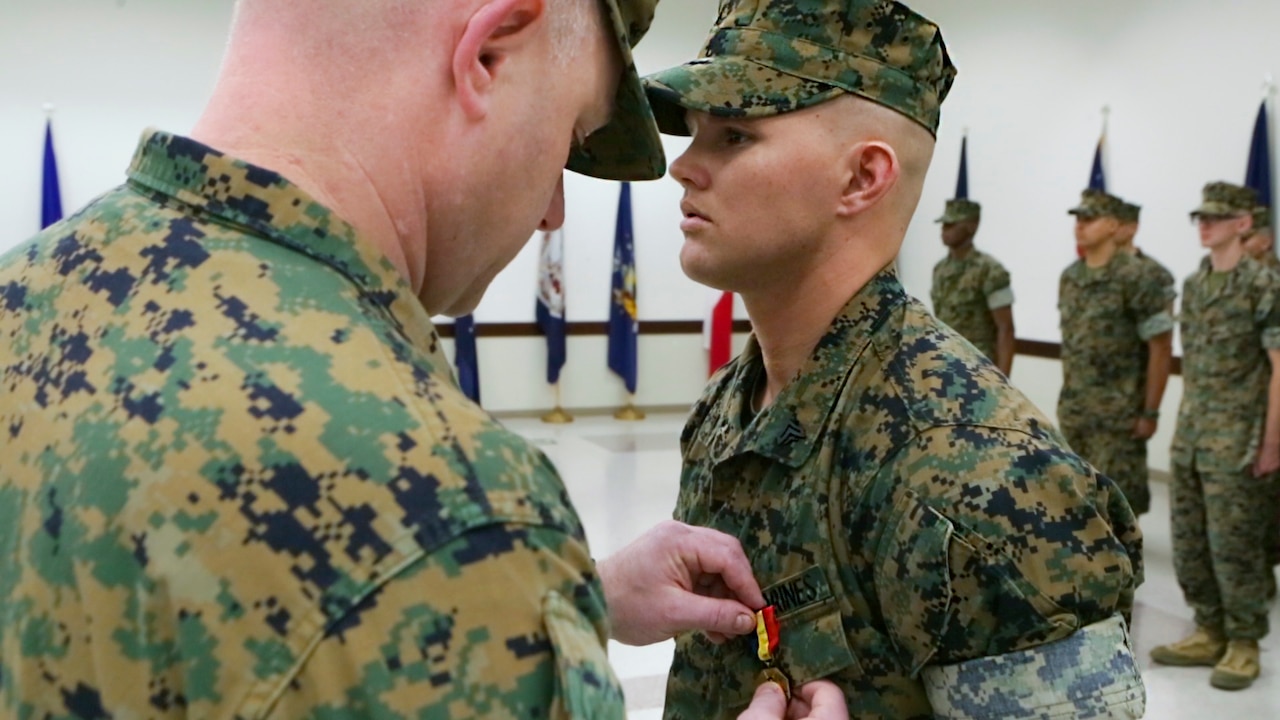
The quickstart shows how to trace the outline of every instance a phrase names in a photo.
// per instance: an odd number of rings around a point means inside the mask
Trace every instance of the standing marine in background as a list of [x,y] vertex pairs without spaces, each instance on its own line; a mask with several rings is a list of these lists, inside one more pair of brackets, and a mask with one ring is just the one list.
[[1142,261],[1156,274],[1168,297],[1170,312],[1176,297],[1176,280],[1171,272],[1163,265],[1135,245],[1135,238],[1140,228],[1141,206],[1124,201],[1118,213],[1120,224],[1116,238],[1117,249]]
[[[1253,228],[1244,241],[1245,252],[1253,259],[1274,272],[1280,275],[1280,261],[1275,252],[1274,244],[1273,219],[1270,207],[1258,206],[1253,210]],[[1280,475],[1275,475],[1273,484],[1266,492],[1263,499],[1273,504],[1268,513],[1269,528],[1266,541],[1266,547],[1269,566],[1274,567],[1280,564]],[[1274,571],[1269,571],[1266,578],[1267,584],[1267,598],[1274,598],[1277,593]]]
[[936,221],[942,224],[942,239],[949,255],[934,267],[931,293],[934,311],[938,319],[949,325],[992,361],[1006,376],[1010,376],[1015,346],[1015,331],[1012,307],[1014,300],[1009,273],[999,261],[974,247],[974,241],[981,219],[981,204],[965,199],[947,201],[945,214]]
[[1116,242],[1123,224],[1124,202],[1099,190],[1085,190],[1080,206],[1068,211],[1076,217],[1076,243],[1082,257],[1066,269],[1060,279],[1059,302],[1064,380],[1057,407],[1060,427],[1073,449],[1116,482],[1126,496],[1136,515],[1149,511],[1147,443],[1157,429],[1160,404],[1170,372],[1173,320],[1168,307],[1171,299],[1161,278],[1148,264],[1120,250]]
[[1280,261],[1275,252],[1271,208],[1264,206],[1254,208],[1253,215],[1253,228],[1244,240],[1244,250],[1253,259],[1274,271],[1280,271]]
[[1256,196],[1252,189],[1221,182],[1205,186],[1202,206],[1192,213],[1209,256],[1184,284],[1181,314],[1184,389],[1171,456],[1173,471],[1171,502],[1175,572],[1187,602],[1194,610],[1197,629],[1186,639],[1153,649],[1152,659],[1163,664],[1214,666],[1210,684],[1223,690],[1249,687],[1260,673],[1258,640],[1268,633],[1265,576],[1270,571],[1263,545],[1268,526],[1264,515],[1271,506],[1258,500],[1272,488],[1268,475],[1280,468],[1280,344],[1280,278],[1246,255],[1242,240],[1251,233]]

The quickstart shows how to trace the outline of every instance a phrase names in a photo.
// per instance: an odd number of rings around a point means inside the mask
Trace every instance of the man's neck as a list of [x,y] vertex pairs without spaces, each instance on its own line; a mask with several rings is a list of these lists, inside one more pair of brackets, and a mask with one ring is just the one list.
[[1132,239],[1117,243],[1117,250],[1131,256],[1136,256],[1139,254],[1139,250],[1134,243]]
[[743,298],[762,356],[767,375],[767,382],[761,407],[769,405],[799,372],[842,308],[883,269],[871,263],[862,264],[850,270],[847,263],[831,262],[801,282],[793,282],[757,293],[743,292]]
[[957,260],[963,260],[970,256],[975,250],[973,241],[972,240],[955,247],[949,248],[949,254],[952,259]]
[[1237,267],[1244,255],[1243,244],[1238,240],[1234,240],[1210,249],[1210,264],[1213,271],[1218,272],[1231,272]]
[[1091,268],[1100,268],[1109,264],[1116,254],[1117,250],[1117,246],[1111,241],[1104,241],[1084,250],[1083,259],[1086,265]]
[[[423,280],[426,246],[426,216],[424,204],[408,196],[421,186],[408,172],[408,162],[371,156],[341,142],[342,137],[362,137],[359,133],[346,134],[317,122],[304,132],[290,125],[291,117],[254,95],[232,91],[216,95],[191,133],[192,138],[238,159],[277,172],[356,229],[361,240],[386,256],[416,294]],[[409,218],[396,208],[412,208],[420,214]],[[265,121],[250,122],[255,117]]]

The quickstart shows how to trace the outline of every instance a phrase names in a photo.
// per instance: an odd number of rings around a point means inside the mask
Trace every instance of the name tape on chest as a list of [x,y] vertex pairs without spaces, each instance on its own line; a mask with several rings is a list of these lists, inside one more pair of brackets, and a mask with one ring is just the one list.
[[763,590],[766,603],[774,607],[777,616],[782,617],[821,604],[834,596],[821,567],[813,566],[796,575],[787,578]]

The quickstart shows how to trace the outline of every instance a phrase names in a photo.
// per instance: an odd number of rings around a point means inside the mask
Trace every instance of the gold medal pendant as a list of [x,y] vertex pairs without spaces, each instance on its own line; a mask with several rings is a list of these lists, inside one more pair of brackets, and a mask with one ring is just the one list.
[[791,698],[791,687],[790,682],[786,675],[780,670],[774,667],[766,667],[757,677],[757,686],[769,682],[773,682],[779,685],[783,690],[788,702]]

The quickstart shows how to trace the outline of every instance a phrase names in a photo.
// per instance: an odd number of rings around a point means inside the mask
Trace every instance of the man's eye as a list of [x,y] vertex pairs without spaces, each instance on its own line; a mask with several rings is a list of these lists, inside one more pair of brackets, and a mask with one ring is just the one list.
[[744,144],[751,139],[749,136],[735,129],[725,129],[724,138],[726,145],[735,146]]

